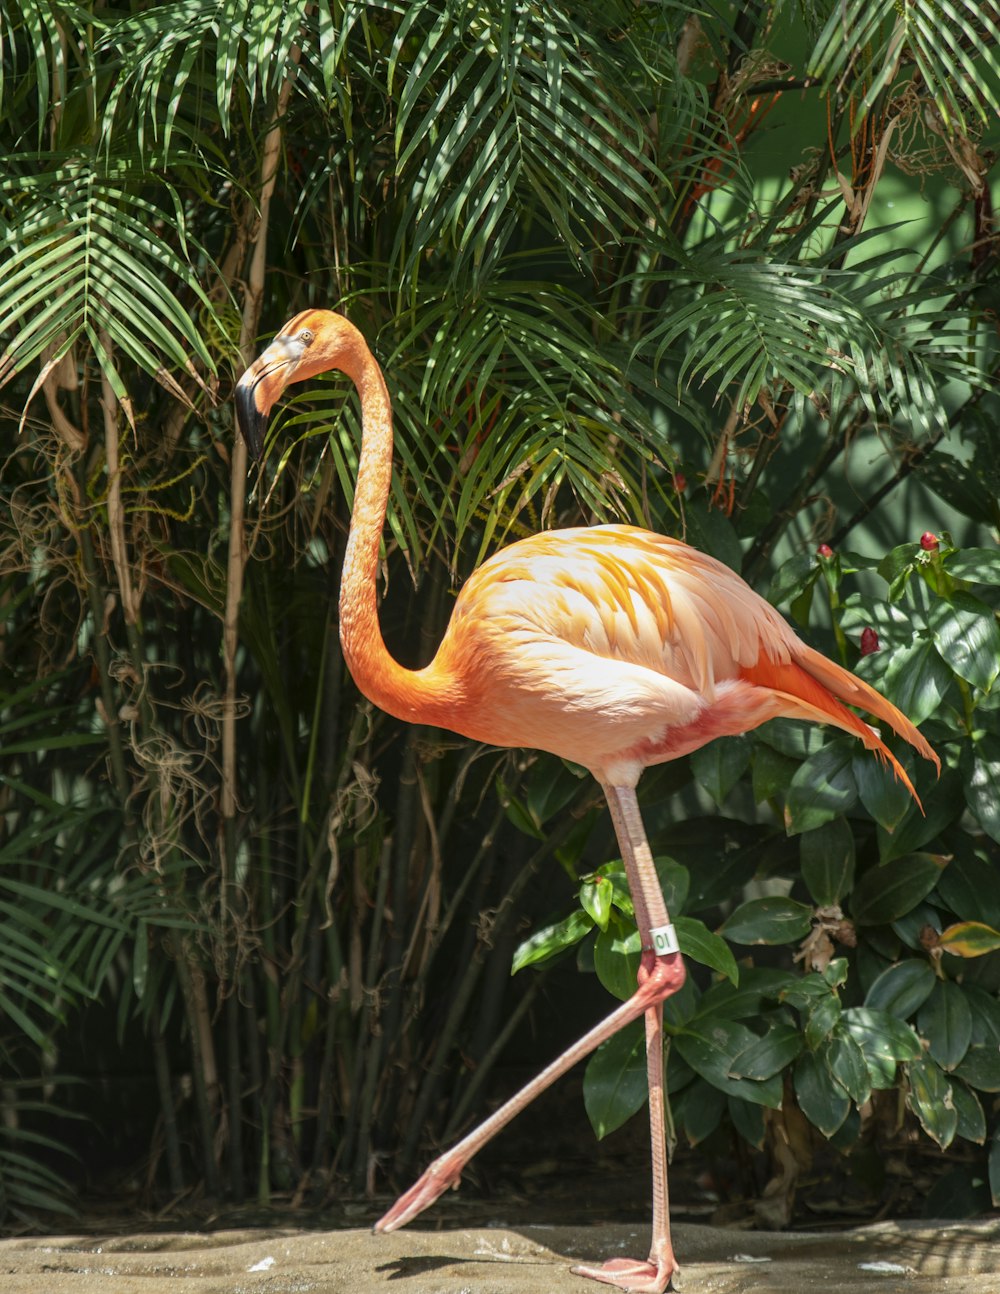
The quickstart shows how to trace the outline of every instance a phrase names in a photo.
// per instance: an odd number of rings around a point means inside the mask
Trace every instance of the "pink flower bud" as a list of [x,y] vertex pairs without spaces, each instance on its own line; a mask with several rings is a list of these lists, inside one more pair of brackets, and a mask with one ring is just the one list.
[[934,552],[938,550],[939,546],[939,540],[933,533],[928,531],[922,535],[919,542],[922,549],[927,552]]
[[834,551],[828,544],[824,543],[817,548],[817,555],[824,559],[828,559],[834,557]]
[[860,647],[861,655],[866,656],[874,653],[880,651],[880,646],[877,634],[871,627],[866,627],[863,631],[861,636]]

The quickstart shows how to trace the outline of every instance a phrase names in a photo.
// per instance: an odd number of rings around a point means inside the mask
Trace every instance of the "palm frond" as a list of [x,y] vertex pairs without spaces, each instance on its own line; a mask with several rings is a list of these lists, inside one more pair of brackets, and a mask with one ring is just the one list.
[[586,244],[616,239],[639,218],[657,221],[656,172],[647,154],[644,115],[623,74],[614,75],[614,48],[561,6],[524,6],[511,1],[411,6],[396,32],[389,67],[390,86],[398,75],[401,82],[395,132],[397,182],[406,201],[394,254],[410,270],[429,250],[444,245],[457,249],[459,270],[493,241],[504,243],[518,214],[537,204],[574,255]]
[[809,60],[810,74],[821,79],[825,87],[848,91],[860,101],[859,123],[883,91],[893,83],[901,69],[911,64],[916,82],[921,82],[934,102],[946,132],[968,134],[970,114],[984,124],[1000,110],[1000,17],[994,7],[976,0],[853,0],[834,6]]
[[976,381],[976,369],[967,359],[967,322],[961,312],[946,308],[952,294],[948,283],[925,277],[918,289],[908,286],[908,276],[897,268],[901,253],[893,250],[859,262],[848,269],[829,268],[823,262],[769,259],[754,248],[731,251],[702,249],[682,267],[648,277],[688,287],[689,299],[644,338],[637,351],[653,354],[656,365],[664,363],[670,350],[683,342],[676,365],[679,385],[695,377],[730,395],[738,406],[750,405],[764,388],[789,387],[804,397],[822,389],[834,373],[850,381],[872,417],[902,420],[918,435],[947,426],[948,412],[941,395],[941,378]]
[[177,294],[180,290],[211,318],[215,312],[190,262],[158,232],[176,223],[113,169],[103,172],[87,157],[67,155],[31,174],[31,157],[13,158],[12,175],[0,183],[5,241],[13,251],[5,266],[3,301],[0,305],[0,336],[7,340],[0,362],[0,384],[50,349],[61,355],[82,335],[113,374],[117,390],[123,383],[100,338],[103,333],[143,371],[169,382],[168,369],[191,371],[192,356],[211,372],[216,364],[203,339],[203,329]]

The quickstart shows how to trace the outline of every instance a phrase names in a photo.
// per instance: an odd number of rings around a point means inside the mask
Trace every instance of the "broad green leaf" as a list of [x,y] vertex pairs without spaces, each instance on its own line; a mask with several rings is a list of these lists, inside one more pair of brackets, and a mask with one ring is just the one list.
[[709,967],[725,977],[735,985],[739,982],[740,972],[733,953],[724,939],[709,930],[704,923],[696,918],[682,916],[675,919],[674,923],[681,951],[684,956]]
[[560,953],[577,943],[593,928],[593,923],[588,914],[578,909],[563,920],[538,930],[521,943],[514,952],[511,975],[530,965],[543,961]]
[[823,827],[802,833],[800,837],[800,858],[803,878],[816,904],[822,906],[831,906],[839,903],[852,888],[854,875],[855,853],[853,833],[844,817],[837,817]]
[[906,1104],[916,1115],[925,1131],[944,1149],[951,1144],[958,1127],[958,1113],[955,1107],[951,1084],[942,1069],[930,1057],[923,1057],[910,1062],[906,1067],[908,1083],[906,1095]]
[[1000,549],[968,547],[960,549],[944,558],[944,564],[949,574],[958,579],[992,585],[1000,585]]
[[791,835],[819,827],[850,809],[857,799],[857,788],[852,769],[853,750],[846,742],[834,741],[806,760],[794,774],[786,796],[785,805],[786,825]]
[[625,1001],[635,992],[641,957],[641,943],[639,931],[635,929],[628,930],[624,923],[616,920],[610,924],[608,930],[599,932],[594,947],[594,965],[600,982],[613,995]]
[[631,1023],[598,1047],[589,1060],[584,1073],[583,1088],[584,1102],[588,1117],[597,1137],[601,1139],[622,1125],[645,1104],[648,1096],[643,1022],[639,1020]]
[[607,929],[612,908],[613,888],[611,881],[604,877],[598,876],[584,882],[581,887],[579,897],[581,906],[596,926],[603,931]]
[[737,1132],[748,1144],[758,1149],[763,1149],[765,1140],[766,1126],[764,1107],[758,1104],[730,1096],[727,1101],[730,1117]]
[[865,750],[854,755],[852,767],[862,804],[879,825],[892,834],[915,806],[911,793],[892,768]]
[[958,1115],[957,1135],[982,1146],[985,1142],[987,1130],[986,1119],[981,1101],[967,1085],[951,1076],[951,1084],[953,1101]]
[[749,1045],[733,1058],[730,1074],[735,1078],[766,1079],[782,1071],[799,1056],[803,1048],[803,1040],[800,1031],[790,1024],[775,1022],[765,1035]]
[[889,923],[897,920],[917,906],[935,887],[948,860],[942,856],[923,853],[916,853],[877,865],[864,874],[855,888],[851,901],[852,915],[858,925],[871,925]]
[[828,1137],[832,1136],[842,1125],[850,1109],[850,1100],[842,1086],[835,1080],[823,1058],[807,1051],[796,1062],[793,1074],[794,1088],[799,1107],[812,1124]]
[[690,758],[692,771],[696,781],[708,791],[715,803],[721,806],[736,783],[748,767],[753,749],[753,742],[749,736],[741,735],[717,739],[693,752]]
[[887,1012],[866,1007],[853,1007],[845,1010],[842,1017],[844,1026],[862,1050],[871,1079],[872,1087],[877,1090],[887,1089],[894,1086],[897,1062],[917,1059],[923,1053],[920,1041],[913,1029],[898,1020]]
[[856,1105],[863,1105],[871,1093],[871,1079],[861,1047],[848,1031],[839,1028],[824,1046],[821,1052],[832,1075]]
[[965,796],[967,805],[975,815],[984,831],[994,840],[1000,842],[1000,793],[1000,737],[988,734],[975,744],[972,774],[966,785]]
[[959,677],[987,692],[1000,672],[1000,630],[993,609],[969,593],[957,591],[949,602],[940,601],[929,614],[929,623],[938,652]]
[[968,1050],[972,1036],[972,1013],[962,987],[952,981],[937,981],[933,991],[919,1010],[917,1016],[917,1027],[920,1034],[928,1043],[929,1054],[943,1070],[952,1071],[961,1061]]
[[[885,862],[915,852],[932,841],[964,812],[965,785],[959,773],[946,767],[939,778],[919,786],[923,811],[912,805],[903,821],[892,834],[879,829],[879,847],[881,859]],[[943,875],[948,876],[949,867]]]
[[697,1081],[673,1103],[674,1119],[683,1129],[690,1144],[696,1146],[712,1134],[719,1125],[727,1103],[727,1098],[721,1091],[703,1081]]
[[916,641],[894,648],[884,678],[884,690],[887,696],[913,723],[918,725],[938,712],[942,701],[952,683],[952,672],[933,641],[919,637]]
[[878,976],[872,984],[866,996],[864,1005],[872,1009],[885,1011],[901,1020],[905,1020],[919,1009],[934,990],[937,979],[928,961],[912,958],[889,967]]
[[784,944],[803,938],[811,930],[813,911],[808,905],[783,896],[774,896],[748,901],[740,905],[723,923],[719,930],[729,941],[745,944]]
[[776,1109],[780,1107],[782,1092],[781,1076],[776,1074],[765,1080],[733,1079],[730,1075],[735,1056],[755,1042],[757,1036],[745,1026],[733,1021],[715,1017],[711,1021],[695,1020],[683,1031],[675,1036],[673,1045],[692,1069],[714,1087],[735,1098],[741,1098]]
[[839,1022],[842,1012],[842,1006],[839,998],[835,993],[831,992],[818,998],[808,1007],[805,1031],[806,1042],[813,1051],[828,1037]]
[[757,803],[775,798],[783,799],[792,780],[800,765],[800,761],[776,749],[766,742],[758,741],[754,750],[752,770],[753,790],[754,798]]
[[969,1047],[964,1057],[952,1072],[954,1076],[963,1080],[973,1089],[989,1092],[1000,1092],[1000,1051],[996,1042],[988,1043],[973,1042]]
[[962,923],[966,922],[1000,929],[1000,863],[986,860],[973,853],[964,851],[955,855],[943,873],[936,889],[936,895]]

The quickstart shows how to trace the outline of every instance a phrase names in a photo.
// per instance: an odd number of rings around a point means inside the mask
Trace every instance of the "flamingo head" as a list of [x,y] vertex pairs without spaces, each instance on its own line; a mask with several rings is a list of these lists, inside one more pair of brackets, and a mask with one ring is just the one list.
[[271,343],[250,366],[238,381],[235,390],[237,425],[251,453],[258,459],[262,458],[266,431],[270,412],[290,383],[304,380],[331,369],[339,369],[353,377],[358,370],[359,362],[368,351],[360,332],[343,316],[333,311],[321,309],[309,309],[298,314],[285,324]]

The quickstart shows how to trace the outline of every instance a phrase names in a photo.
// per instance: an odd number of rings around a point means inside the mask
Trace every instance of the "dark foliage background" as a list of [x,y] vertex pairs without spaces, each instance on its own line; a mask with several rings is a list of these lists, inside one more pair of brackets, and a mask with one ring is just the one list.
[[[334,606],[359,436],[353,395],[334,379],[298,393],[282,415],[265,470],[251,475],[229,411],[233,381],[266,335],[305,304],[339,305],[364,329],[384,367],[397,412],[398,450],[385,552],[385,638],[407,664],[429,658],[460,579],[501,541],[544,526],[619,516],[687,537],[743,571],[825,648],[870,677],[923,726],[946,764],[939,783],[914,767],[926,816],[846,741],[780,724],[655,771],[643,785],[645,808],[696,975],[669,1011],[674,1128],[692,1144],[734,1137],[772,1154],[771,1221],[790,1217],[799,1176],[824,1138],[853,1165],[880,1144],[952,1147],[970,1212],[1000,1190],[994,1093],[1000,1089],[1000,916],[995,899],[1000,835],[997,588],[996,238],[992,197],[1000,87],[1000,12],[981,0],[801,0],[738,4],[183,0],[163,4],[0,0],[0,380],[4,381],[0,533],[0,1008],[0,1209],[12,1227],[69,1204],[88,1172],[61,1147],[102,1144],[150,1200],[181,1196],[322,1202],[396,1188],[429,1150],[485,1109],[500,1062],[523,1061],[556,955],[577,946],[580,967],[622,993],[632,977],[629,911],[593,786],[555,760],[475,748],[442,732],[402,728],[359,702],[339,657]],[[590,1062],[585,1099],[599,1133],[618,1127],[642,1102],[636,1038],[628,1034]],[[606,1010],[606,993],[584,973],[580,1016]]]

